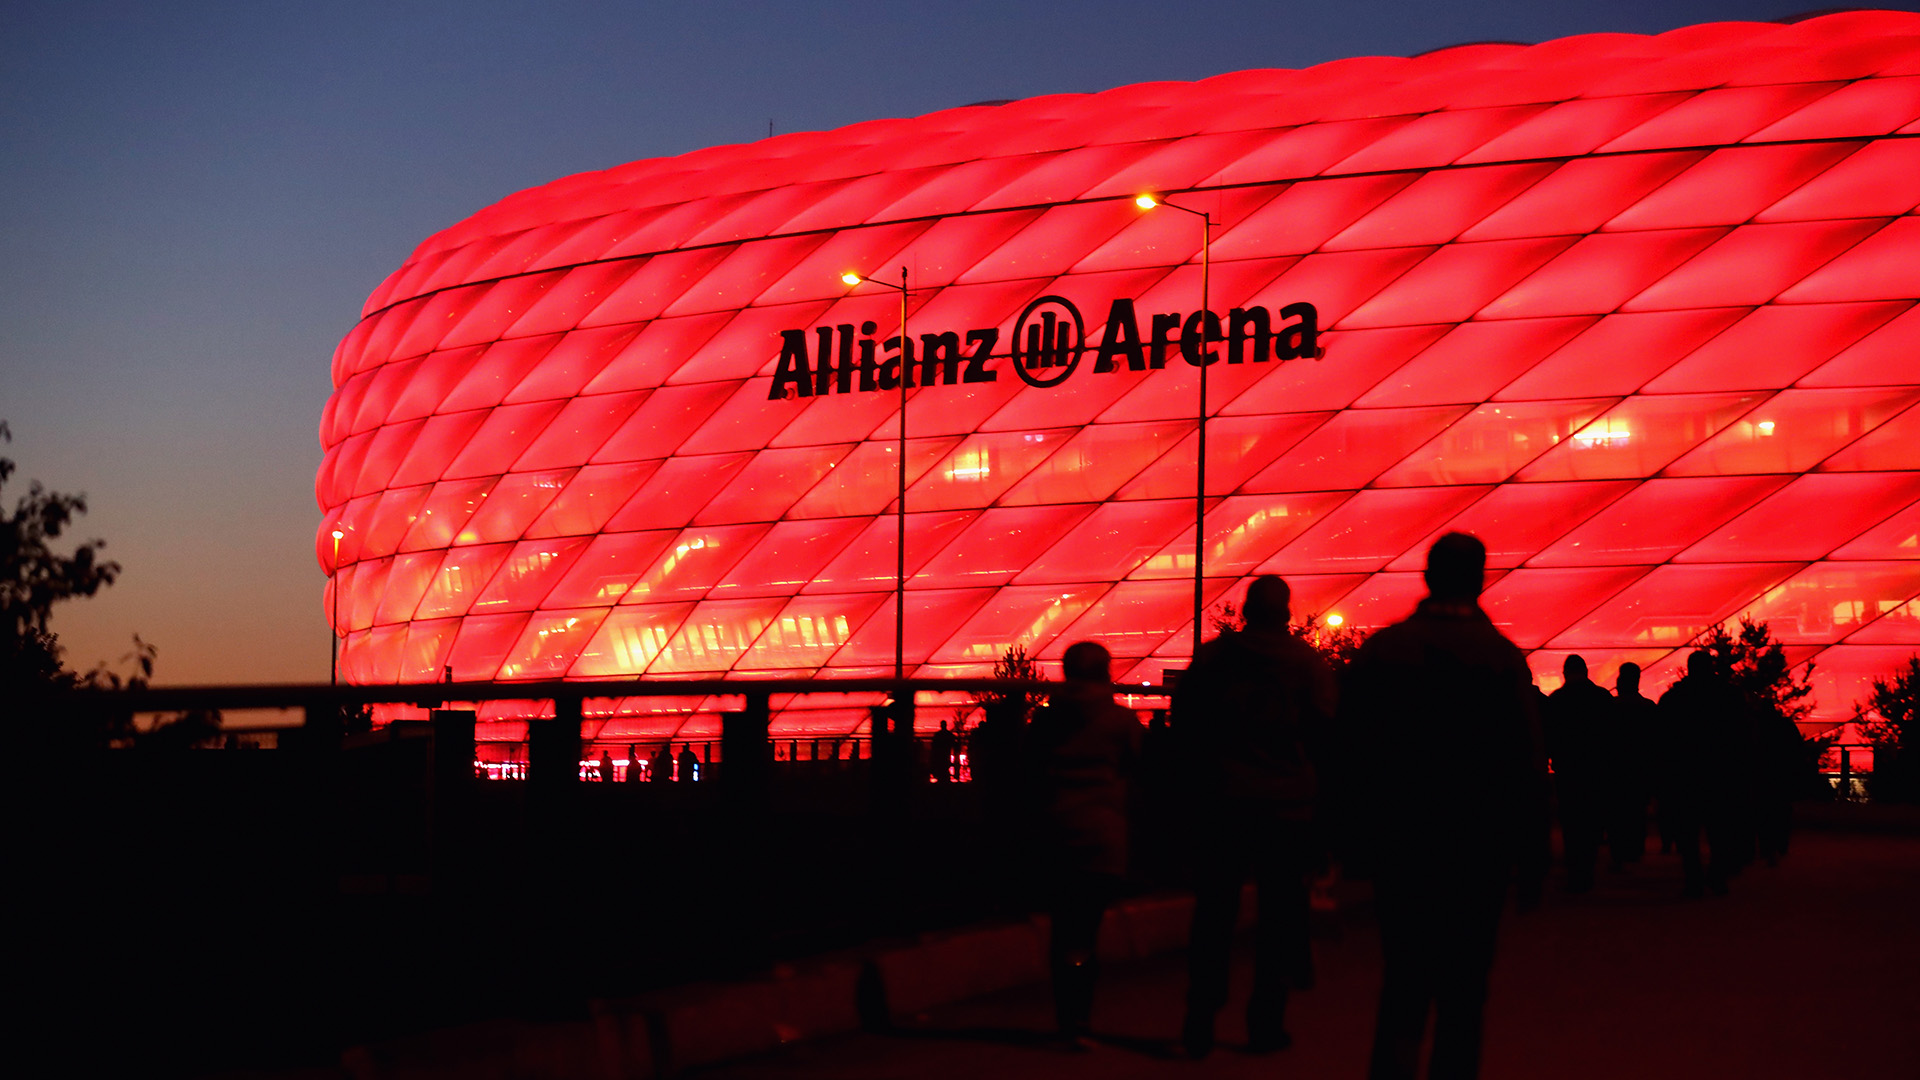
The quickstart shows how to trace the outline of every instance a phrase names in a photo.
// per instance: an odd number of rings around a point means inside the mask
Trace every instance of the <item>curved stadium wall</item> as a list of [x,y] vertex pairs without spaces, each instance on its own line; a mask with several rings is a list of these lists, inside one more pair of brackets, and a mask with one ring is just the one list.
[[[637,162],[520,192],[427,240],[373,295],[333,359],[334,392],[322,417],[318,544],[347,679],[367,683],[546,678],[891,675],[899,294],[840,280],[846,270],[910,280],[906,652],[910,674],[983,673],[1012,644],[1051,661],[1074,639],[1105,642],[1124,681],[1153,681],[1191,653],[1197,356],[1211,352],[1204,565],[1209,605],[1233,599],[1256,572],[1287,576],[1297,609],[1377,627],[1412,608],[1425,545],[1448,528],[1477,532],[1492,550],[1486,606],[1550,687],[1566,654],[1583,653],[1603,679],[1632,659],[1662,688],[1701,629],[1744,612],[1769,622],[1795,662],[1816,661],[1817,719],[1843,720],[1866,677],[1892,670],[1920,639],[1920,15],[1856,11],[1787,24],[1730,23],[1354,60],[963,108]],[[619,741],[708,733],[707,704],[612,702],[586,734]],[[1213,218],[1208,318],[1201,316],[1200,218],[1134,205],[1148,190]],[[775,731],[847,733],[865,710],[789,708]]]

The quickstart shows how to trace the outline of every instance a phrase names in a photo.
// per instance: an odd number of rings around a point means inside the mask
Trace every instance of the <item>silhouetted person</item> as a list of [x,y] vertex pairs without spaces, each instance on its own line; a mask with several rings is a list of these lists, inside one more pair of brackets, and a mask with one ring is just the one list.
[[1633,662],[1622,663],[1616,678],[1610,760],[1615,771],[1614,799],[1608,827],[1608,838],[1615,867],[1640,861],[1646,852],[1647,808],[1653,795],[1655,762],[1665,749],[1660,745],[1656,703],[1640,694],[1641,667]]
[[1288,630],[1290,589],[1280,577],[1262,576],[1250,585],[1244,605],[1245,630],[1227,631],[1200,646],[1191,665],[1178,681],[1172,703],[1172,734],[1179,742],[1196,896],[1189,946],[1189,988],[1181,1040],[1189,1057],[1203,1057],[1213,1048],[1216,1016],[1227,999],[1229,949],[1243,885],[1251,878],[1258,890],[1254,985],[1247,1011],[1248,1047],[1257,1051],[1283,1049],[1292,1041],[1284,1026],[1289,990],[1311,985],[1308,878],[1318,846],[1312,834],[1319,778],[1309,744],[1327,729],[1335,704],[1334,680],[1324,659]]
[[1107,650],[1093,641],[1071,644],[1063,656],[1064,686],[1033,714],[1025,744],[1037,828],[1039,865],[1047,870],[1052,927],[1049,950],[1056,1018],[1062,1036],[1082,1040],[1088,1032],[1096,971],[1096,942],[1105,909],[1118,894],[1128,864],[1128,783],[1137,759],[1141,730],[1135,715],[1112,701],[1111,658]]
[[679,782],[693,782],[698,780],[699,760],[696,756],[690,744],[685,744],[678,758],[678,772],[675,779]]
[[1592,889],[1598,852],[1604,832],[1613,784],[1607,746],[1615,719],[1614,699],[1590,679],[1585,659],[1573,654],[1563,661],[1564,684],[1548,697],[1543,723],[1546,747],[1551,764],[1562,832],[1568,891],[1579,893]]
[[673,757],[670,742],[661,744],[650,761],[648,778],[650,782],[667,782],[672,780],[673,768]]
[[611,783],[615,781],[615,765],[610,748],[603,748],[599,763],[599,781],[605,783]]
[[[1695,649],[1687,658],[1687,674],[1663,695],[1659,704],[1663,727],[1671,738],[1674,767],[1660,794],[1663,816],[1670,816],[1676,846],[1683,863],[1684,892],[1689,896],[1726,893],[1728,881],[1742,864],[1742,818],[1744,814],[1745,756],[1740,747],[1746,724],[1746,703],[1735,687],[1719,672],[1710,652]],[[1703,863],[1701,841],[1703,832],[1708,843],[1708,859]]]
[[1366,770],[1358,777],[1361,837],[1373,856],[1384,969],[1369,1076],[1377,1080],[1414,1077],[1430,1013],[1435,1030],[1429,1076],[1468,1078],[1478,1074],[1487,985],[1505,893],[1517,877],[1522,909],[1536,903],[1549,856],[1547,778],[1530,674],[1521,651],[1494,627],[1477,602],[1484,578],[1485,548],[1475,536],[1452,532],[1438,539],[1427,555],[1427,596],[1408,619],[1375,633],[1360,649],[1350,672],[1341,723]]
[[644,771],[642,758],[636,744],[628,744],[627,749],[627,772],[624,780],[629,783],[638,782],[643,778]]
[[929,744],[930,756],[929,769],[932,781],[942,783],[949,782],[953,776],[955,761],[956,739],[947,722],[942,721],[938,730],[930,737]]

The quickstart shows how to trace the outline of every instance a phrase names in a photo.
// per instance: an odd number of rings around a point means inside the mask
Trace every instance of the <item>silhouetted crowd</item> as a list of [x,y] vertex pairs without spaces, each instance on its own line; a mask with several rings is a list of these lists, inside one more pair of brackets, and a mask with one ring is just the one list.
[[[1112,699],[1109,653],[1095,642],[1074,643],[1063,655],[1065,687],[1034,713],[1020,749],[1028,824],[1052,917],[1050,961],[1061,1038],[1084,1044],[1095,989],[1095,943],[1104,913],[1128,877],[1183,881],[1194,893],[1182,1049],[1196,1059],[1213,1050],[1217,1015],[1227,1002],[1228,955],[1244,886],[1255,886],[1254,983],[1245,1018],[1251,1052],[1287,1048],[1289,995],[1313,985],[1309,889],[1336,867],[1373,880],[1384,966],[1369,1076],[1413,1077],[1431,1024],[1430,1077],[1477,1076],[1484,1009],[1498,926],[1510,892],[1521,911],[1538,905],[1550,860],[1550,828],[1557,807],[1569,892],[1591,890],[1602,848],[1618,871],[1644,858],[1652,806],[1664,849],[1679,852],[1687,896],[1722,892],[1744,864],[1782,855],[1800,739],[1787,720],[1768,725],[1704,650],[1689,656],[1688,673],[1655,703],[1639,693],[1639,667],[1622,665],[1614,694],[1593,683],[1581,657],[1565,660],[1565,683],[1548,698],[1536,690],[1524,656],[1479,607],[1486,550],[1477,538],[1456,532],[1438,539],[1427,556],[1427,595],[1410,617],[1370,636],[1338,679],[1318,651],[1290,630],[1290,589],[1278,576],[1255,579],[1244,602],[1244,626],[1203,643],[1175,685],[1169,718],[1142,726]],[[990,765],[984,745],[975,752],[976,775]]]

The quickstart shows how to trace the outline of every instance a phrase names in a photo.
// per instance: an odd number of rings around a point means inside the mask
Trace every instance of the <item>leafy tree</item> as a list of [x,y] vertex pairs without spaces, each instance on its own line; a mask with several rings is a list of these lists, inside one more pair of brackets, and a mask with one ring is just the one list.
[[[145,688],[152,674],[158,649],[135,634],[133,651],[121,660],[133,667],[126,676],[102,664],[83,675],[66,668],[58,639],[49,624],[56,603],[91,596],[117,580],[120,564],[100,557],[105,541],[85,540],[63,554],[57,545],[86,508],[85,496],[51,492],[35,480],[9,513],[0,509],[0,701],[12,702],[35,691],[70,689],[120,690]],[[217,710],[193,710],[162,718],[151,728],[137,729],[131,714],[109,708],[81,711],[56,727],[40,724],[30,735],[51,739],[68,749],[123,747],[164,748],[203,745],[219,734],[221,716]],[[0,456],[0,490],[13,475],[16,463]],[[0,420],[0,442],[11,442],[9,426]]]
[[1290,624],[1290,631],[1304,640],[1322,655],[1337,677],[1344,674],[1368,636],[1366,631],[1343,624],[1329,626],[1322,615],[1314,615]]
[[[1806,719],[1812,710],[1812,662],[1796,668],[1787,662],[1782,644],[1773,637],[1768,623],[1741,616],[1737,632],[1720,623],[1696,638],[1693,648],[1707,652],[1712,659],[1715,671],[1738,689],[1754,711],[1762,732],[1781,731]],[[1827,787],[1818,779],[1818,763],[1834,740],[1830,738],[1801,738],[1796,790],[1826,793]]]
[[[0,692],[11,698],[27,689],[76,685],[81,679],[63,666],[61,646],[48,624],[55,603],[90,596],[113,582],[121,570],[117,563],[99,557],[105,542],[93,539],[76,545],[70,553],[60,553],[55,546],[78,516],[87,512],[85,496],[50,492],[35,480],[10,514],[0,508]],[[11,477],[16,463],[0,457],[0,490]],[[0,442],[12,440],[7,424],[0,421]]]
[[1920,802],[1920,655],[1915,655],[1889,678],[1873,680],[1867,704],[1870,711],[1855,711],[1863,734],[1874,750],[1874,763],[1870,791],[1874,798],[1891,801]]
[[[1322,613],[1290,621],[1288,629],[1293,636],[1303,639],[1320,654],[1337,676],[1342,675],[1366,639],[1367,632],[1343,624],[1330,625]],[[1216,634],[1244,629],[1244,614],[1230,600],[1209,615]]]
[[1231,601],[1225,601],[1218,608],[1208,612],[1208,619],[1216,636],[1223,633],[1243,630],[1245,623],[1244,615],[1236,604]]
[[[1038,706],[1047,700],[1047,694],[1028,691],[1013,691],[990,690],[977,693],[976,698],[990,717],[1005,716],[1013,718],[1016,723],[1024,723]],[[1036,660],[1028,654],[1024,644],[1016,644],[1009,647],[995,664],[992,677],[997,680],[1020,681],[1041,681],[1044,677]]]
[[1716,671],[1735,685],[1750,702],[1770,716],[1797,723],[1811,714],[1811,676],[1815,666],[1810,663],[1796,669],[1787,663],[1783,646],[1772,636],[1769,624],[1742,616],[1738,621],[1738,632],[1731,631],[1725,624],[1714,626],[1697,639],[1694,647],[1707,652],[1713,659]]

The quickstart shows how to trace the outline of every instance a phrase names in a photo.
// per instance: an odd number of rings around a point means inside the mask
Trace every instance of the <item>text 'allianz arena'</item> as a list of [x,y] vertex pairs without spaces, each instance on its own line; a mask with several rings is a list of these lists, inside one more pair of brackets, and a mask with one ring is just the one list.
[[[982,674],[1015,643],[1049,661],[1075,639],[1107,644],[1123,681],[1156,681],[1192,650],[1198,362],[1209,355],[1204,571],[1208,604],[1234,599],[1257,572],[1286,576],[1299,614],[1334,613],[1363,629],[1403,617],[1420,595],[1423,550],[1444,530],[1476,532],[1492,552],[1485,605],[1551,689],[1566,654],[1582,653],[1603,681],[1630,659],[1661,689],[1701,629],[1743,613],[1768,621],[1794,662],[1816,661],[1817,717],[1831,725],[1920,643],[1920,14],[1854,11],[1785,24],[1709,23],[1653,37],[1601,33],[1528,46],[1487,44],[947,110],[634,163],[525,190],[430,238],[373,293],[333,360],[334,391],[322,419],[319,550],[347,679],[362,683],[497,679],[892,675],[901,267],[909,289],[905,653],[908,675]],[[716,728],[699,704],[609,704],[586,734],[608,740],[696,736]],[[866,711],[800,704],[775,719],[775,732],[851,732]],[[1200,214],[1136,206],[1143,191],[1212,218],[1204,307]]]

